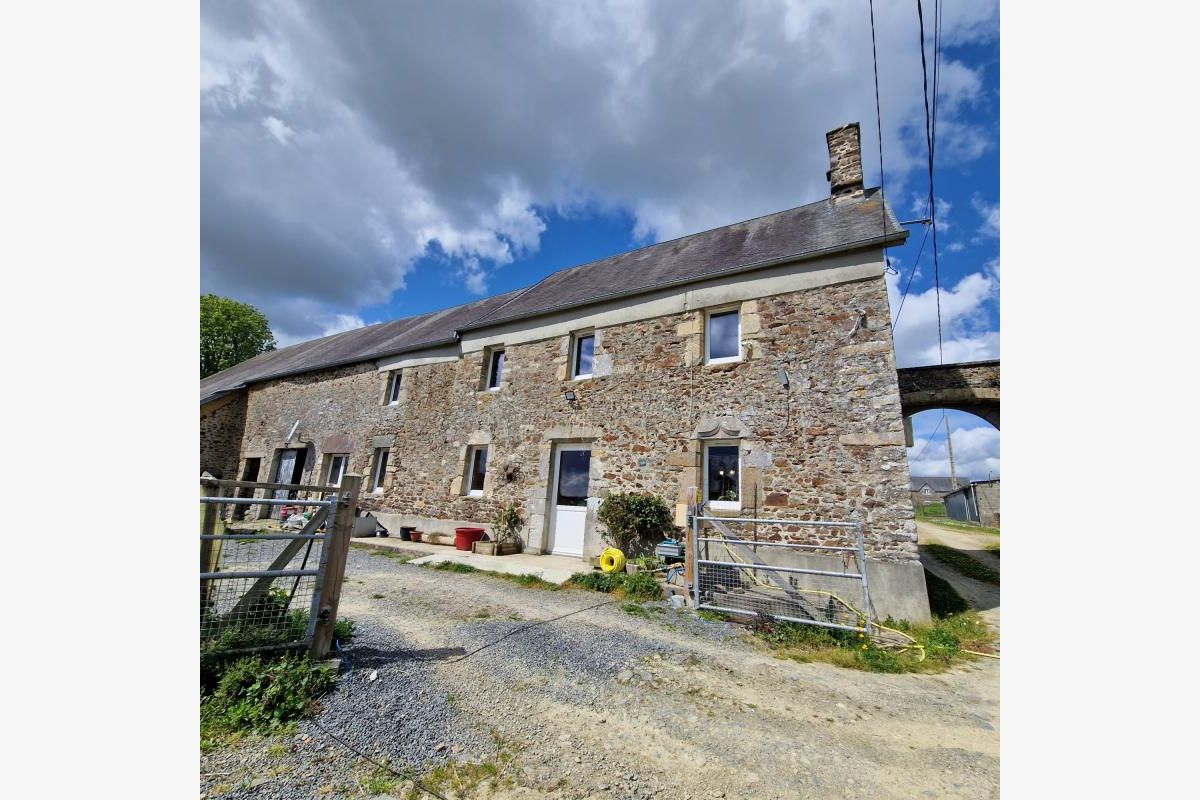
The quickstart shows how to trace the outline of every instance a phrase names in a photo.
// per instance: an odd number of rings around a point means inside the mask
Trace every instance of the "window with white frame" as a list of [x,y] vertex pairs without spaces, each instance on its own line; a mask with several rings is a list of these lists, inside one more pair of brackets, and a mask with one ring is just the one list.
[[740,448],[737,442],[713,442],[705,444],[704,453],[704,477],[705,499],[713,509],[740,510]]
[[924,486],[921,491],[923,495],[927,495],[927,496],[932,494],[932,490],[928,486]]
[[571,373],[573,379],[584,379],[592,377],[595,337],[594,332],[575,334],[572,350]]
[[738,309],[714,312],[707,314],[705,336],[707,363],[720,363],[740,360],[740,314]]
[[348,460],[348,455],[344,454],[330,454],[328,457],[328,468],[326,478],[326,485],[331,486],[340,486],[343,477],[346,471]]
[[370,490],[374,492],[378,492],[383,490],[390,449],[388,448],[377,448],[374,453],[374,461],[371,474],[371,481]]
[[395,370],[390,373],[388,384],[386,404],[391,405],[399,404],[402,384],[402,374],[401,370]]
[[469,447],[467,463],[468,467],[465,493],[469,496],[482,497],[483,493],[486,473],[488,450],[487,446]]
[[501,349],[490,351],[488,362],[488,369],[486,383],[487,390],[495,390],[500,388],[503,377],[505,358],[505,351]]

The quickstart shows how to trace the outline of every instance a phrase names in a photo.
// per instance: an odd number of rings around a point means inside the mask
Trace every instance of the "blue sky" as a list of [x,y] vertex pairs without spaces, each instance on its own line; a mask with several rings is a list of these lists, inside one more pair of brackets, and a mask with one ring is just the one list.
[[[281,0],[247,4],[206,0],[201,12],[201,289],[252,303],[266,311],[281,344],[454,305],[534,283],[550,272],[636,247],[818,200],[827,195],[825,131],[849,121],[861,121],[868,183],[877,184],[879,175],[869,19],[867,2],[763,0],[759,3],[604,0],[566,4],[537,0],[511,0],[475,5],[362,2],[350,6]],[[951,362],[999,356],[999,36],[996,2],[963,0],[945,7],[936,181],[944,358]],[[876,12],[886,184],[889,199],[901,220],[925,217],[928,192],[916,6],[878,3]],[[938,362],[932,250],[927,243],[895,330],[898,362],[903,365]],[[979,479],[999,471],[999,435],[976,417],[950,412],[959,472]],[[916,416],[913,474],[946,474],[944,436],[933,431],[941,411]],[[917,258],[924,228],[914,225],[908,244],[890,252],[898,274],[888,279],[895,310]]]

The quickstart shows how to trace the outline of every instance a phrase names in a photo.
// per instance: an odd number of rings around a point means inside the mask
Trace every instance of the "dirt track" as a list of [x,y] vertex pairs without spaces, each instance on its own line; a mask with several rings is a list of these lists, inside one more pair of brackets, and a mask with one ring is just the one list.
[[[357,621],[361,634],[347,652],[357,666],[322,719],[349,737],[373,730],[357,743],[374,755],[423,769],[450,757],[461,760],[494,760],[498,749],[517,754],[504,773],[513,784],[493,796],[575,798],[820,798],[997,797],[999,793],[999,663],[990,660],[944,675],[881,675],[782,660],[738,637],[733,627],[663,608],[644,620],[608,604],[498,640],[518,628],[605,601],[606,596],[580,590],[549,591],[524,588],[486,576],[439,573],[353,550],[341,613]],[[244,786],[260,773],[274,772],[256,788],[229,792],[228,797],[271,797],[363,794],[356,782],[368,769],[309,725],[286,757],[272,761],[262,754],[270,744],[249,742],[206,758],[202,771],[227,772],[222,788]],[[417,686],[425,703],[437,701],[450,707],[446,720],[407,725],[392,698]],[[221,796],[215,779],[205,782],[211,796]],[[475,655],[454,661],[485,644]]]

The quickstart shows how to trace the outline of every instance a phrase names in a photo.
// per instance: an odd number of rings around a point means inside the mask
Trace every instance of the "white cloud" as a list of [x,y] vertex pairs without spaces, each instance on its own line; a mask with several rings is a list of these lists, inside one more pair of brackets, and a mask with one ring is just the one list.
[[[988,425],[978,425],[970,427],[960,427],[953,421],[951,430],[956,476],[961,479],[981,480],[1000,476],[1000,431]],[[914,435],[915,446],[908,450],[910,474],[925,476],[945,476],[950,474],[948,453],[943,432],[926,447],[925,443],[931,431],[927,430],[921,435]],[[928,417],[934,425],[940,418],[937,412],[924,412],[923,416]],[[972,419],[966,415],[960,415],[966,419]]]
[[[310,300],[314,314],[354,314],[402,289],[415,260],[431,252],[445,254],[447,272],[474,292],[483,292],[493,271],[538,248],[546,225],[537,208],[621,210],[634,215],[636,237],[661,240],[813,201],[827,194],[824,132],[847,121],[862,121],[865,153],[876,152],[874,95],[868,20],[861,7],[831,0],[742,4],[620,0],[570,3],[532,0],[480,4],[312,3],[268,0],[252,4],[209,2],[201,6],[202,288],[265,306]],[[909,6],[876,4],[888,186],[902,196],[906,176],[919,173],[925,153],[920,63],[915,16]],[[967,122],[962,112],[982,94],[981,73],[945,54],[942,64],[938,160],[970,159],[995,143],[988,132]],[[944,47],[998,36],[996,0],[948,3],[943,18]],[[296,338],[324,331],[320,315],[272,322]],[[868,181],[878,169],[867,160]]]
[[268,116],[262,120],[262,124],[267,130],[280,144],[287,145],[295,133],[287,124],[278,118],[273,116]]
[[990,204],[979,195],[975,194],[972,199],[972,205],[982,218],[982,222],[978,230],[979,237],[972,241],[981,241],[983,237],[996,238],[1000,237],[1000,203]]
[[893,335],[895,342],[898,366],[905,366],[991,359],[999,357],[999,332],[991,328],[987,304],[998,300],[999,286],[998,259],[984,267],[986,271],[968,274],[952,287],[941,289],[940,306],[943,357],[939,359],[938,332],[939,299],[933,287],[921,293],[910,291],[900,309],[901,275],[887,275],[887,282],[893,315],[900,313]]

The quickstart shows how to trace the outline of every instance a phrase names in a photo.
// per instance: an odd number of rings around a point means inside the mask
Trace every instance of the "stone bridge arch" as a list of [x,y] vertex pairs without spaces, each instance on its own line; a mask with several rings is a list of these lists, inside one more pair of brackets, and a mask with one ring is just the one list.
[[1000,429],[1000,360],[984,361],[902,368],[897,370],[901,403],[905,426],[906,444],[912,447],[911,417],[915,414],[932,409],[949,409],[972,413]]

